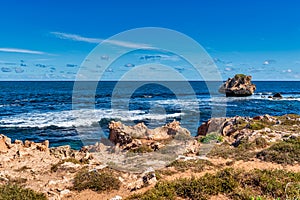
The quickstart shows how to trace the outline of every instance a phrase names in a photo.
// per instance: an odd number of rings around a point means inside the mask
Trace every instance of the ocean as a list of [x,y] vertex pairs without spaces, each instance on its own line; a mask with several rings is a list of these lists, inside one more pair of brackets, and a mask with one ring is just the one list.
[[[108,125],[111,120],[118,120],[130,125],[140,122],[143,122],[151,128],[161,126],[175,119],[181,121],[183,127],[187,128],[195,136],[197,129],[200,124],[212,117],[234,116],[238,115],[251,117],[264,114],[277,115],[282,115],[290,113],[300,114],[300,82],[277,81],[255,82],[257,89],[254,95],[247,97],[227,97],[216,92],[221,83],[188,82],[191,88],[187,87],[186,83],[174,82],[158,84],[154,83],[83,82],[74,87],[74,82],[62,81],[57,82],[51,81],[47,82],[37,81],[15,82],[0,82],[0,133],[4,134],[13,139],[30,140],[38,142],[48,139],[51,146],[70,145],[75,149],[79,149],[83,145],[93,144],[102,137],[108,137],[109,132]],[[276,101],[267,97],[278,92],[285,98]],[[213,89],[209,91],[207,85],[211,85]]]

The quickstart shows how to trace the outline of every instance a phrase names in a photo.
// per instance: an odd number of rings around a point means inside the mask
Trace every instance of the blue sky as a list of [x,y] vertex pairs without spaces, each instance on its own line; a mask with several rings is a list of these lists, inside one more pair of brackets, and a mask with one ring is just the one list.
[[[202,45],[215,61],[224,79],[236,73],[247,73],[252,75],[254,80],[300,80],[300,2],[296,0],[282,1],[255,0],[251,1],[231,0],[217,0],[161,1],[157,0],[149,1],[141,0],[123,1],[119,0],[99,1],[86,0],[82,1],[72,1],[46,0],[40,1],[28,0],[1,1],[0,22],[1,26],[0,37],[0,80],[73,80],[81,64],[87,56],[102,40],[126,30],[142,27],[160,27],[172,29],[186,34]],[[134,60],[125,60],[124,65],[129,62],[136,64]],[[120,73],[116,69],[113,73]]]

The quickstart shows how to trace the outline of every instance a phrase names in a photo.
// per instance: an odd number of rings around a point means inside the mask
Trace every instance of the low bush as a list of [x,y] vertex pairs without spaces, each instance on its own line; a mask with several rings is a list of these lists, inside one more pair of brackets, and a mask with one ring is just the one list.
[[97,192],[110,191],[116,189],[116,190],[120,188],[121,182],[114,176],[112,172],[105,171],[99,172],[97,170],[93,171],[83,170],[79,172],[78,172],[75,177],[73,183],[73,189],[79,191],[81,191],[86,189],[90,189]]
[[11,184],[7,184],[5,185],[0,185],[0,199],[3,200],[45,200],[47,199],[45,195],[46,194],[39,193],[34,191],[30,189],[27,189],[23,187],[16,185]]
[[274,144],[270,147],[269,148],[262,151],[257,154],[257,158],[258,158],[265,161],[278,163],[281,164],[295,164],[300,163],[300,137],[296,137],[298,138],[291,138],[285,141],[282,141]]
[[190,170],[194,172],[201,172],[211,167],[211,166],[215,166],[211,162],[207,160],[202,160],[198,159],[196,160],[192,160],[184,161],[176,160],[169,164],[167,167],[174,167],[175,169],[175,170],[183,172],[183,171]]
[[208,173],[199,178],[178,179],[171,182],[160,182],[153,188],[142,194],[136,194],[129,197],[128,200],[148,200],[153,199],[170,200],[179,198],[188,199],[209,199],[211,196],[222,195],[234,200],[251,199],[299,199],[300,177],[300,173],[295,173],[278,170],[253,170],[249,172],[235,170],[231,168],[227,168],[219,171],[215,174],[210,174]]

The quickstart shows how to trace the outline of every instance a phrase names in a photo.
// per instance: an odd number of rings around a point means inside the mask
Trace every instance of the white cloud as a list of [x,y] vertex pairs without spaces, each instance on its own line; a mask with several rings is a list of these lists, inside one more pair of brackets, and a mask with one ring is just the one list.
[[37,51],[25,49],[11,48],[0,48],[0,52],[4,52],[15,53],[19,53],[32,54],[43,55],[48,53],[46,53],[41,51]]
[[75,34],[66,33],[60,32],[49,32],[52,34],[57,37],[57,38],[62,39],[70,40],[83,42],[97,44],[103,42],[118,46],[130,48],[150,48],[150,46],[145,44],[141,44],[129,42],[116,40],[106,40],[98,38],[93,38],[85,37]]

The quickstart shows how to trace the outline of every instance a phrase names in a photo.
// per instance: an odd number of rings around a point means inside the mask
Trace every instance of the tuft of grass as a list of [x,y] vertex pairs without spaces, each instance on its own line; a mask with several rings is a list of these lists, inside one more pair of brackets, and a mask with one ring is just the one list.
[[250,123],[249,122],[248,128],[252,130],[260,130],[266,127],[266,124],[262,122],[254,121]]
[[65,163],[68,162],[70,162],[76,164],[84,164],[78,160],[74,158],[66,158],[68,159],[64,159],[55,164],[52,165],[50,170],[52,171],[50,172],[57,172],[57,171],[59,167],[60,166]]
[[146,153],[153,152],[153,148],[152,150],[149,146],[145,145],[142,145],[138,147],[133,149],[131,149],[127,152],[134,153]]
[[115,177],[112,173],[113,172],[108,172],[102,171],[104,172],[92,171],[82,170],[76,174],[73,183],[73,189],[79,191],[85,190],[86,189],[90,189],[94,191],[99,192],[110,191],[115,189],[116,190],[120,188],[121,183],[118,178]]
[[262,148],[268,145],[267,141],[263,138],[256,138],[254,141],[250,142],[246,139],[242,140],[237,144],[231,145],[225,142],[220,145],[218,145],[214,146],[212,150],[206,155],[209,157],[220,157],[226,159],[230,158],[236,160],[241,160],[248,161],[252,159],[253,158],[255,158],[256,154],[253,150]]
[[210,174],[208,173],[199,178],[191,178],[179,179],[168,182],[158,182],[155,187],[142,194],[136,194],[129,197],[128,200],[148,200],[152,199],[171,200],[180,198],[183,199],[208,199],[213,196],[220,195],[220,194],[235,200],[249,199],[299,199],[299,195],[300,173],[287,172],[282,170],[253,170],[249,172],[241,171],[230,168],[226,168],[217,172],[216,174]]
[[247,76],[244,74],[236,74],[235,77],[235,79],[241,78],[245,78]]
[[291,138],[285,141],[282,141],[274,144],[270,147],[269,148],[262,151],[257,154],[257,158],[258,158],[265,161],[278,163],[281,164],[293,164],[300,163],[300,137],[296,137],[298,138]]
[[23,187],[13,184],[7,184],[5,185],[0,185],[0,199],[3,200],[43,200],[47,200],[45,194],[39,193],[34,191],[30,189],[27,189]]
[[198,159],[196,160],[192,160],[184,161],[176,160],[166,166],[169,167],[174,167],[175,169],[175,170],[183,172],[183,171],[190,170],[194,172],[201,172],[208,168],[212,166],[215,166],[211,162],[207,160]]
[[202,143],[209,144],[207,143],[222,142],[223,140],[223,138],[219,133],[213,132],[211,133],[210,133],[203,137],[201,137],[199,141]]

